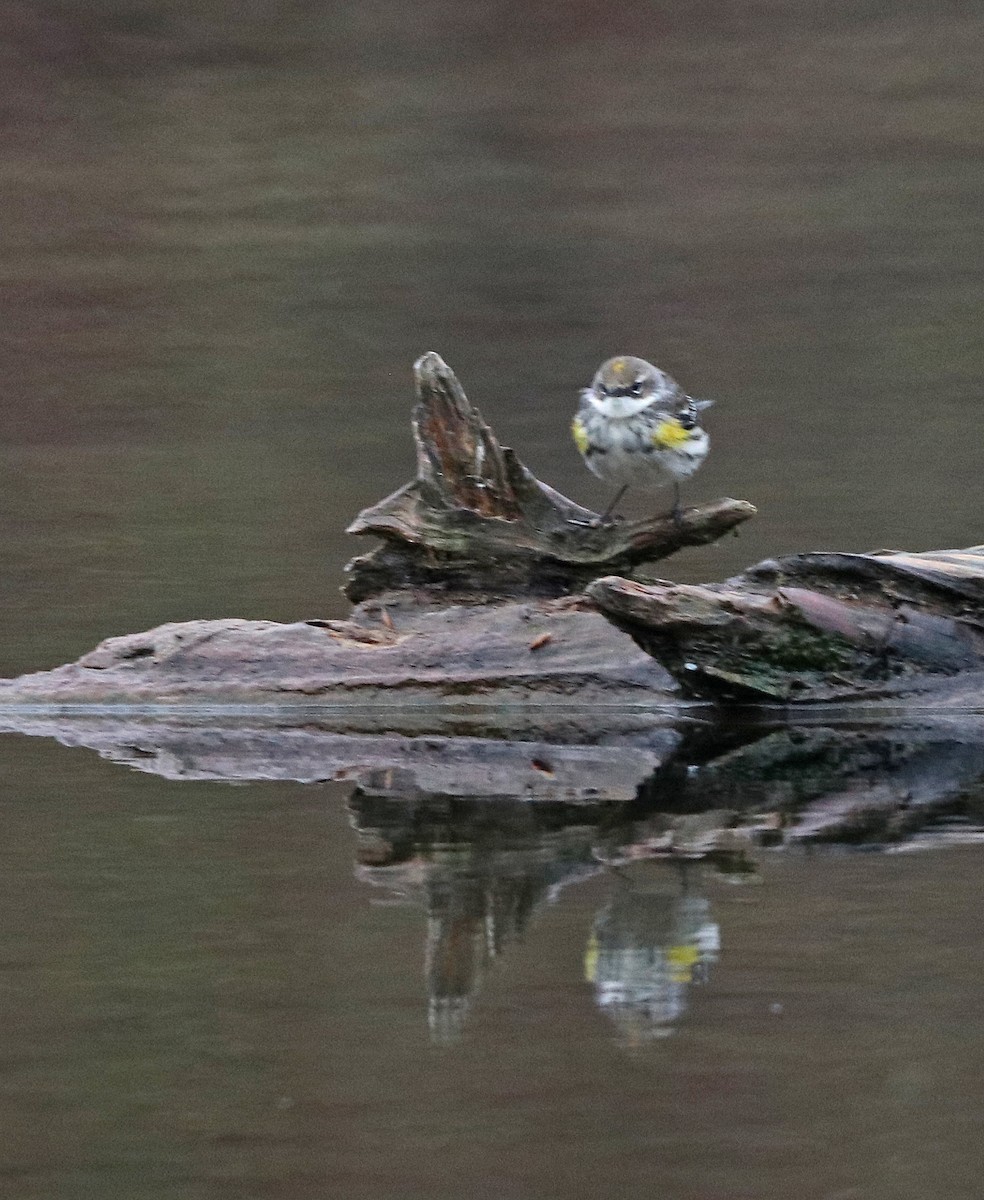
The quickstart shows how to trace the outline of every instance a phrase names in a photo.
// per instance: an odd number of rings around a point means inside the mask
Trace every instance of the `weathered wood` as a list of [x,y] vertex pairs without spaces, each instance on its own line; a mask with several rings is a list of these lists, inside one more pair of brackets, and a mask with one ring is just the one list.
[[0,683],[0,705],[313,705],[342,707],[351,714],[343,728],[446,731],[466,720],[479,733],[522,731],[534,711],[605,708],[607,725],[628,708],[683,706],[674,675],[688,697],[717,704],[797,704],[824,701],[930,704],[953,711],[984,705],[984,547],[924,554],[806,554],[768,561],[725,583],[700,586],[645,585],[605,572],[630,570],[688,545],[713,540],[752,515],[753,506],[729,499],[686,510],[682,517],[607,524],[537,480],[494,435],[438,355],[426,354],[415,364],[419,399],[414,416],[418,479],[359,516],[349,531],[379,535],[384,545],[350,565],[349,594],[364,597],[347,621],[315,620],[288,625],[244,620],[192,621],[107,640],[75,663]]
[[384,546],[349,563],[346,595],[355,602],[392,590],[418,586],[496,598],[518,594],[563,595],[580,591],[589,580],[613,572],[628,573],[641,564],[658,561],[685,547],[713,542],[752,516],[757,510],[748,502],[726,499],[684,510],[679,520],[667,515],[642,520],[608,523],[536,479],[511,450],[502,446],[477,409],[468,400],[455,375],[436,353],[427,353],[414,364],[418,401],[412,419],[417,453],[417,478],[389,497],[362,512],[348,528],[348,533],[381,537]]
[[716,704],[923,704],[953,711],[984,706],[984,549],[916,555],[807,554],[764,563],[725,583],[706,585],[644,585],[613,576],[592,583],[588,597],[435,606],[431,593],[402,592],[363,602],[348,621],[315,620],[290,624],[237,620],[185,622],[108,640],[73,664],[0,682],[0,704],[261,704],[343,706],[354,713],[347,728],[384,728],[398,703],[402,730],[442,729],[468,718],[482,732],[523,729],[533,711],[605,708],[608,722],[617,708],[681,706],[675,675],[686,697]]
[[[501,446],[440,356],[426,353],[415,365],[419,401],[412,420],[418,460],[417,480],[357,517],[349,532],[380,536],[384,545],[349,565],[348,596],[362,601],[347,621],[314,620],[290,625],[244,620],[192,621],[107,640],[74,664],[0,683],[0,703],[226,704],[305,703],[357,706],[484,708],[486,722],[498,718],[511,729],[523,720],[516,710],[528,705],[661,703],[676,689],[669,675],[577,594],[591,578],[661,558],[685,546],[714,540],[755,513],[748,503],[726,500],[685,510],[678,521],[668,517],[609,524],[535,479],[511,451]],[[431,714],[432,728],[440,728],[443,716]]]
[[258,704],[342,706],[362,710],[349,727],[440,730],[448,720],[464,720],[471,711],[482,728],[518,729],[530,720],[531,704],[540,712],[565,708],[666,703],[677,689],[668,673],[582,598],[436,608],[408,593],[365,602],[345,621],[317,620],[290,624],[232,619],[175,623],[137,634],[108,639],[73,664],[0,682],[0,704]]
[[916,554],[900,552],[869,554],[815,553],[767,561],[724,583],[699,586],[664,584],[646,586],[621,578],[602,578],[586,589],[602,611],[672,672],[688,695],[716,701],[783,704],[914,697],[924,692],[951,706],[984,704],[984,547]]

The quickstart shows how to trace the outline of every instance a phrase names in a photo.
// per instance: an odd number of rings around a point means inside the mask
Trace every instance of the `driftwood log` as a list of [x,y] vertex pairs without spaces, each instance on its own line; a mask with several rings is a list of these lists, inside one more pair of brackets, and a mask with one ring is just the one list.
[[412,420],[418,460],[417,479],[359,515],[349,532],[379,536],[382,546],[349,564],[346,591],[358,603],[347,620],[314,619],[290,624],[232,619],[166,624],[145,632],[109,638],[75,663],[0,683],[0,704],[109,704],[342,705],[337,728],[438,729],[477,706],[483,713],[481,731],[522,730],[531,708],[666,703],[678,689],[667,672],[580,594],[590,579],[657,561],[684,547],[714,541],[754,514],[752,504],[727,499],[684,510],[681,516],[608,524],[536,479],[512,452],[501,446],[440,356],[426,353],[415,366],[417,403]]
[[713,541],[755,513],[750,503],[727,499],[644,521],[607,522],[538,481],[495,436],[437,354],[426,354],[416,363],[417,404],[412,421],[418,461],[416,479],[358,516],[349,532],[377,536],[383,544],[350,564],[346,591],[358,603],[347,621],[317,619],[291,624],[242,620],[192,621],[107,640],[75,663],[0,683],[0,704],[331,706],[337,731],[391,729],[409,733],[460,729],[464,719],[474,733],[520,732],[535,719],[556,729],[579,707],[584,728],[600,724],[594,708],[606,706],[605,728],[618,728],[627,708],[679,707],[687,700],[715,705],[898,704],[961,710],[984,707],[984,547],[919,554],[802,554],[761,564],[724,583],[698,586],[641,583],[625,576],[686,546]]
[[933,705],[984,709],[984,546],[926,553],[882,552],[874,554],[814,553],[769,560],[724,583],[699,586],[670,584],[644,585],[622,578],[602,578],[586,589],[604,613],[632,635],[641,646],[667,666],[690,697],[731,704],[791,704],[922,699]]
[[[0,683],[0,731],[50,737],[131,768],[178,780],[349,782],[357,877],[422,906],[427,912],[425,962],[430,1026],[439,1041],[456,1038],[492,961],[561,888],[612,869],[614,888],[591,927],[585,964],[607,1012],[631,1042],[666,1034],[681,1006],[681,954],[700,978],[714,961],[717,929],[694,872],[745,879],[774,847],[832,843],[899,848],[984,840],[984,613],[984,549],[928,555],[804,555],[765,564],[723,584],[694,587],[634,582],[623,575],[687,545],[713,540],[752,514],[751,506],[730,499],[686,511],[684,517],[607,525],[539,482],[496,440],[437,355],[418,362],[418,479],[357,518],[350,531],[378,535],[383,546],[351,564],[347,592],[358,604],[347,621],[196,621],[108,640],[73,664]],[[687,887],[677,886],[661,863],[686,864]]]
[[471,720],[480,732],[522,731],[532,717],[544,722],[546,711],[603,705],[656,705],[669,702],[677,688],[668,672],[582,598],[478,606],[461,602],[435,607],[411,596],[392,593],[381,599],[364,602],[347,621],[314,620],[290,624],[232,619],[178,623],[107,640],[74,663],[0,683],[0,707],[11,704],[272,706],[296,710],[295,720],[304,720],[302,709],[317,706],[332,708],[337,729],[441,731],[449,721],[458,729]]

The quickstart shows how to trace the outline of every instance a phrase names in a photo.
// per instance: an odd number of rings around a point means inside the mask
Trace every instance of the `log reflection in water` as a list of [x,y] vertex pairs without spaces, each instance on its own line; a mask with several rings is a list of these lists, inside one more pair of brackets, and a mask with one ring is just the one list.
[[824,728],[774,731],[744,746],[733,732],[728,750],[708,734],[685,743],[682,753],[643,782],[634,800],[591,803],[532,803],[522,798],[399,793],[390,778],[372,794],[370,782],[354,791],[349,803],[358,838],[357,876],[427,913],[424,957],[430,1027],[435,1041],[449,1043],[460,1035],[492,963],[524,935],[537,911],[571,885],[606,872],[612,887],[585,937],[584,978],[594,986],[595,1000],[629,1047],[667,1037],[685,1014],[693,986],[704,984],[720,950],[720,936],[707,893],[710,881],[755,882],[761,856],[785,847],[829,845],[894,850],[984,840],[984,747],[949,728],[889,732]]
[[[173,780],[349,780],[357,785],[350,802],[358,839],[358,876],[422,907],[428,916],[424,956],[432,1033],[439,1042],[457,1038],[491,963],[524,934],[534,914],[571,883],[611,871],[613,891],[586,938],[586,970],[599,1004],[634,1045],[664,1035],[683,1012],[689,992],[717,953],[715,925],[695,880],[702,865],[737,881],[754,878],[761,855],[782,847],[837,845],[895,850],[984,840],[984,721],[974,714],[886,727],[846,722],[774,727],[662,722],[635,710],[618,730],[598,730],[598,713],[586,710],[551,728],[530,727],[528,742],[448,735],[419,737],[339,732],[321,715],[298,728],[295,714],[237,715],[5,713],[4,728],[89,747],[110,760]],[[673,890],[670,871],[626,889],[624,876],[662,860],[693,865],[688,891]]]
[[736,851],[746,839],[763,846],[828,843],[902,848],[918,836],[921,844],[950,842],[962,830],[963,840],[976,840],[984,826],[984,740],[979,721],[972,725],[937,722],[898,728],[817,726],[776,728],[754,742],[721,752],[714,741],[707,743],[703,760],[687,749],[656,770],[640,790],[640,799],[661,810],[665,825],[680,839],[679,828],[706,832],[690,834],[708,849],[718,853],[728,849],[726,831]]
[[421,795],[410,800],[376,796],[357,788],[348,802],[358,834],[357,875],[365,882],[384,887],[405,902],[419,904],[427,914],[425,964],[431,1033],[438,1042],[452,1041],[459,1035],[488,968],[514,942],[521,939],[535,910],[556,897],[565,885],[588,878],[603,869],[594,852],[595,831],[601,823],[611,819],[611,804],[530,804],[520,799],[512,800]]

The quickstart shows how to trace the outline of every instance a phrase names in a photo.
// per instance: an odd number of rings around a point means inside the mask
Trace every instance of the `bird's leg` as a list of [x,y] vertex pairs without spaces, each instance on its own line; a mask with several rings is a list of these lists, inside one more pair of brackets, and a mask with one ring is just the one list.
[[680,503],[680,486],[679,481],[674,481],[674,502],[669,515],[670,515],[676,525],[682,524],[682,520],[683,510]]
[[575,518],[569,518],[567,523],[587,528],[598,529],[615,523],[619,518],[613,515],[613,511],[628,489],[628,485],[623,485],[619,490],[604,512],[600,515],[588,521]]
[[613,519],[613,514],[616,507],[623,497],[628,489],[628,483],[620,488],[608,506],[603,514],[601,514],[600,523],[607,523]]

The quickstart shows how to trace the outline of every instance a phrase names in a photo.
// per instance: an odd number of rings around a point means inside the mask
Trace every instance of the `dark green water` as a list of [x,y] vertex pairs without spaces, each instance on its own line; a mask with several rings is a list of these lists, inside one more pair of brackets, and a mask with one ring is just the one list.
[[[666,569],[685,579],[722,577],[763,556],[805,548],[933,548],[981,543],[981,383],[983,19],[972,5],[924,3],[510,2],[237,3],[179,0],[2,3],[0,221],[0,676],[71,660],[106,636],[195,616],[340,616],[346,521],[410,476],[410,363],[426,348],[442,352],[493,425],[542,478],[589,505],[606,499],[567,440],[574,399],[601,359],[622,350],[653,359],[698,395],[713,396],[711,458],[688,494],[749,498],[762,512],[735,540],[683,555]],[[609,1196],[709,1200],[975,1200],[980,1194],[982,1029],[979,848],[892,855],[766,855],[753,885],[645,864],[628,880],[597,867],[591,832],[472,827],[458,811],[438,841],[412,841],[397,873],[376,862],[356,803],[340,785],[170,783],[42,740],[0,740],[0,1192],[17,1200],[308,1197],[533,1200]]]

